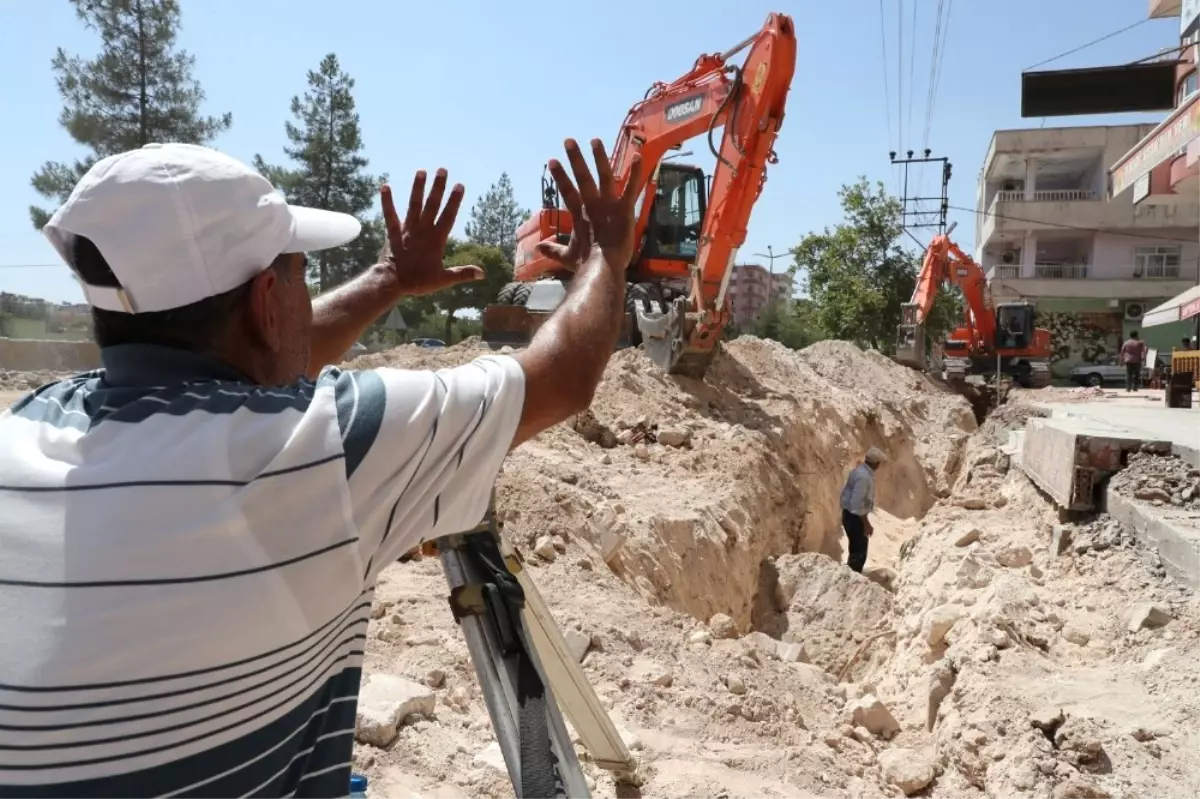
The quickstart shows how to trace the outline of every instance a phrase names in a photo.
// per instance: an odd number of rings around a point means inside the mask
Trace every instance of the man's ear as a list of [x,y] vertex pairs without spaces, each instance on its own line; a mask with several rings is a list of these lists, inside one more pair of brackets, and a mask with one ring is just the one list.
[[248,299],[246,322],[250,336],[271,353],[278,353],[282,347],[281,335],[282,303],[280,279],[276,269],[270,268],[263,271],[252,280]]

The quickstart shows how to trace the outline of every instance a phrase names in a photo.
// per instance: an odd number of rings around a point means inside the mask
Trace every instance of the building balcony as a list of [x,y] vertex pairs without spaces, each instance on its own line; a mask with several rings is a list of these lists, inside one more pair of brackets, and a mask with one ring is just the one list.
[[[1200,223],[1200,205],[1193,196],[1183,197],[1176,195],[1154,196],[1134,206],[1128,197],[1105,201],[1098,197],[1083,199],[1093,192],[1085,190],[1048,190],[1035,192],[1034,200],[1024,200],[1024,192],[998,192],[979,223],[977,243],[983,248],[993,244],[999,233],[1020,238],[1029,232],[1046,231],[1060,231],[1071,228],[1098,231],[1176,229],[1196,228]],[[1057,195],[1062,193],[1079,199],[1038,199],[1038,195]],[[1019,194],[1022,199],[1005,199]]]
[[1027,197],[1025,191],[998,191],[992,205],[993,209],[997,202],[1059,202],[1096,201],[1100,199],[1099,194],[1094,190],[1082,188],[1073,188],[1071,189],[1057,189],[1037,190],[1032,193],[1032,197]]
[[1036,263],[1026,267],[1010,264],[996,264],[986,270],[989,286],[996,300],[1024,298],[1152,300],[1174,296],[1196,284],[1196,268],[1170,265],[1153,265],[1141,268],[1133,265],[1103,268],[1103,275],[1097,275],[1098,269],[1092,264],[1058,264]]

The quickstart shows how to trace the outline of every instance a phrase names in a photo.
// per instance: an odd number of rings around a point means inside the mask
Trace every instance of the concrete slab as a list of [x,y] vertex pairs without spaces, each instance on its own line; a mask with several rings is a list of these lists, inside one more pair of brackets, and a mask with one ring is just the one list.
[[1056,417],[1030,418],[1027,424],[1017,465],[1062,508],[1074,511],[1094,511],[1103,498],[1098,495],[1098,489],[1108,477],[1122,468],[1129,452],[1137,451],[1148,440],[1142,432],[1133,431],[1094,419],[1074,416]]
[[1107,512],[1135,531],[1139,537],[1153,545],[1159,553],[1164,568],[1170,576],[1185,583],[1194,589],[1200,589],[1200,514],[1167,507],[1159,507],[1121,495],[1109,489],[1106,495]]
[[1151,395],[1108,396],[1100,399],[1081,402],[1047,403],[1034,403],[1035,406],[1049,413],[1052,419],[1074,418],[1088,420],[1113,430],[1122,430],[1124,435],[1137,435],[1148,441],[1170,441],[1174,454],[1200,469],[1200,407],[1185,409],[1166,408],[1161,403],[1161,390],[1157,399]]

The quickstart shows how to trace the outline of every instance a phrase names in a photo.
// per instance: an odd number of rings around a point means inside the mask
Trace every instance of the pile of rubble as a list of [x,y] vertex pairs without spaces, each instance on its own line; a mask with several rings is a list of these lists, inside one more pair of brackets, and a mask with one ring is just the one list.
[[[499,511],[585,672],[639,761],[640,794],[661,797],[753,795],[888,796],[1190,796],[1200,793],[1200,606],[1194,596],[1161,575],[1117,523],[1102,517],[1085,524],[1064,523],[999,450],[1008,429],[1033,412],[1009,405],[977,431],[968,403],[920,375],[844,343],[823,343],[796,354],[770,342],[743,338],[730,344],[704,382],[663,376],[636,351],[616,353],[590,412],[527,443],[510,455],[498,484]],[[381,578],[368,647],[356,763],[382,795],[512,796],[464,642],[448,610],[439,564],[426,560],[394,566]],[[828,555],[840,555],[837,498],[845,473],[872,443],[887,448],[893,460],[879,472],[877,527],[866,576],[854,574]],[[401,350],[368,356],[372,365],[434,367],[466,362],[479,350]],[[597,797],[630,794],[587,760],[584,769]]]
[[0,391],[9,392],[22,392],[31,391],[43,385],[64,378],[64,374],[51,371],[16,371],[0,369]]
[[1175,456],[1143,451],[1130,455],[1126,468],[1114,475],[1110,482],[1110,487],[1124,495],[1156,505],[1170,505],[1190,510],[1200,510],[1200,470]]

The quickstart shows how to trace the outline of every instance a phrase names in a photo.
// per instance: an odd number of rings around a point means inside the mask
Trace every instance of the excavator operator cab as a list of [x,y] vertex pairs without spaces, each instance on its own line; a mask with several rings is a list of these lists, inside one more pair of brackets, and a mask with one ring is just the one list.
[[997,326],[996,331],[997,346],[1002,349],[1028,349],[1033,345],[1036,311],[1034,304],[1026,302],[998,303],[995,308]]
[[643,257],[693,262],[697,256],[700,235],[706,211],[707,185],[706,176],[701,168],[681,164],[663,163],[659,166],[654,206],[648,220]]

